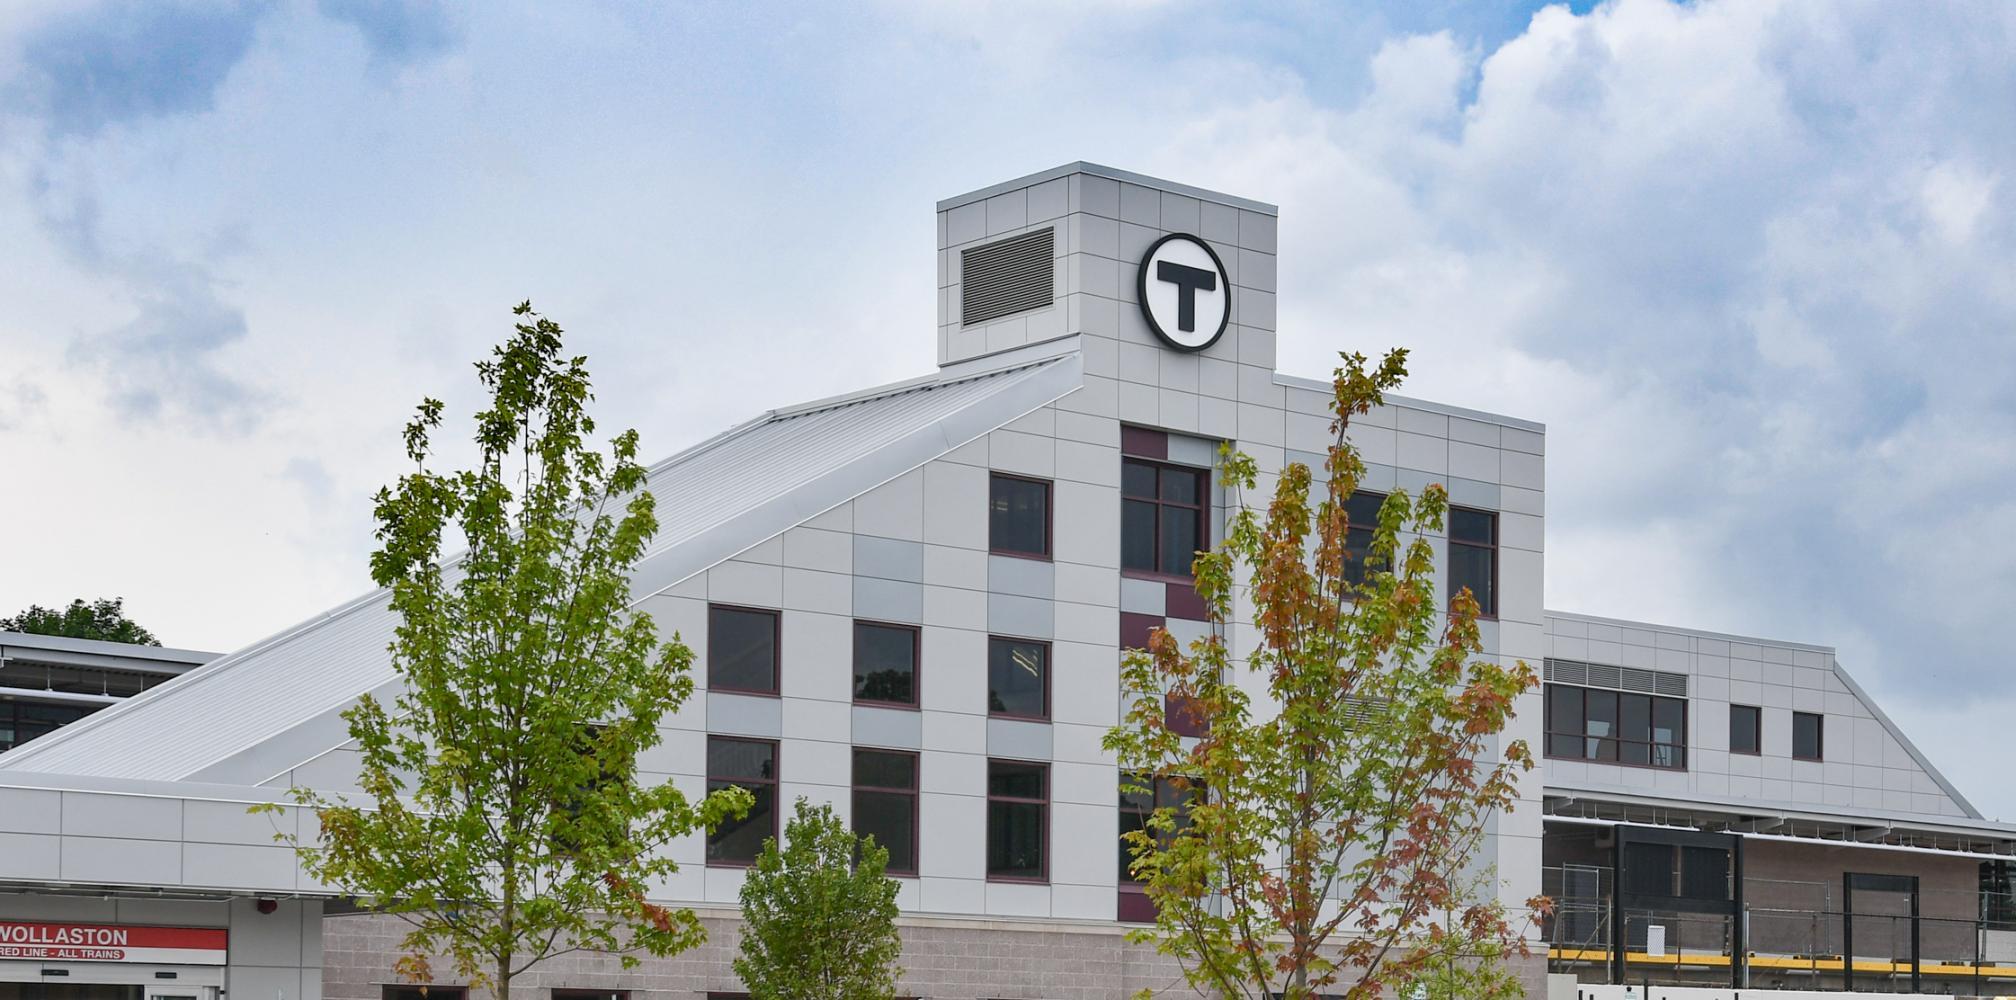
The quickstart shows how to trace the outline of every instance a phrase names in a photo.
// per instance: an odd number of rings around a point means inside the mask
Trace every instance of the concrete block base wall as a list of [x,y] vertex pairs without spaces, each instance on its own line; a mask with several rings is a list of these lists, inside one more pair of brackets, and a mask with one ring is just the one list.
[[[1002,921],[905,919],[898,995],[949,1000],[1121,1000],[1147,988],[1171,997],[1192,997],[1174,960],[1156,954],[1152,946],[1130,944],[1119,925],[1028,925]],[[709,940],[699,948],[667,959],[645,958],[638,967],[625,971],[612,956],[574,955],[555,958],[514,983],[514,994],[529,1000],[543,1000],[552,988],[630,991],[631,1000],[700,1000],[709,992],[739,992],[742,988],[730,965],[738,950],[738,920],[724,916],[703,917]],[[394,918],[371,915],[347,915],[324,920],[325,1000],[381,1000],[383,986],[395,982],[391,969],[405,925]],[[1521,978],[1532,998],[1546,997],[1544,956],[1519,961]]]

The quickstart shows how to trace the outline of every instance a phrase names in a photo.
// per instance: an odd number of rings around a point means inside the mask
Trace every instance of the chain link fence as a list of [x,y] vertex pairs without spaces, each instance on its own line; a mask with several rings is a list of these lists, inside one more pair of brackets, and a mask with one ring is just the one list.
[[[1824,883],[1745,878],[1746,911],[1739,917],[1673,911],[1629,910],[1622,914],[1626,967],[1617,974],[1612,921],[1613,872],[1607,867],[1566,865],[1544,869],[1542,890],[1556,905],[1543,927],[1552,971],[1575,974],[1584,981],[1663,985],[1729,984],[1733,954],[1746,953],[1748,987],[1896,992],[1913,988],[1913,920],[1909,893],[1857,890],[1850,913],[1838,887]],[[1975,995],[2016,993],[2016,921],[2008,918],[2016,903],[1988,893],[1932,891],[1919,892],[1915,957],[1919,991],[1931,994]]]

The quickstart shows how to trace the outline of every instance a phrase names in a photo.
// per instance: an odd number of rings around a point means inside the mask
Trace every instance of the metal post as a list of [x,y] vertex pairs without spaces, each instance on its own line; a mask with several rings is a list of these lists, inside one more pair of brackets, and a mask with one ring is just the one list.
[[1911,993],[1920,993],[1920,960],[1921,956],[1920,899],[1917,879],[1914,875],[1910,895],[1911,975]]
[[1853,887],[1855,879],[1852,874],[1844,875],[1844,904],[1842,917],[1843,927],[1842,952],[1843,974],[1843,989],[1847,992],[1854,992],[1853,945]]

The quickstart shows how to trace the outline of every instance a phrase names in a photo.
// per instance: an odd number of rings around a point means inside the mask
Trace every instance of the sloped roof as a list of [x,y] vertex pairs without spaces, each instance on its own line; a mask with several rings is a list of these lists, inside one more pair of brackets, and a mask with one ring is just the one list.
[[[990,358],[987,367],[955,366],[924,378],[763,414],[650,468],[661,529],[632,576],[633,598],[640,601],[803,521],[852,499],[1078,388],[1083,371],[1074,341]],[[150,780],[198,780],[257,784],[340,742],[340,711],[364,693],[389,691],[396,682],[388,650],[396,623],[381,589],[0,756],[0,769]]]

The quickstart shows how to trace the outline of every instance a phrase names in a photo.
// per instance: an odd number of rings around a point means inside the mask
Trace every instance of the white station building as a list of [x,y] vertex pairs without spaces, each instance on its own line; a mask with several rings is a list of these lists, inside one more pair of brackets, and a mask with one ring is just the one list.
[[[560,1000],[732,997],[736,898],[747,863],[797,796],[828,802],[890,846],[903,909],[905,994],[946,1000],[1119,998],[1148,987],[1185,995],[1172,964],[1124,937],[1147,903],[1123,872],[1118,835],[1141,815],[1099,740],[1120,717],[1119,655],[1159,625],[1184,638],[1209,630],[1187,564],[1222,528],[1227,500],[1211,475],[1220,442],[1251,453],[1264,469],[1320,460],[1329,432],[1327,373],[1276,370],[1277,209],[1264,203],[1079,162],[939,202],[937,370],[916,379],[763,413],[652,468],[663,528],[633,577],[638,606],[698,651],[697,690],[641,768],[696,795],[726,783],[751,788],[760,805],[746,822],[675,845],[681,870],[653,893],[708,918],[708,946],[626,971],[610,956],[572,956],[544,966],[522,986]],[[1457,509],[1434,545],[1447,583],[1479,594],[1487,654],[1545,670],[1508,733],[1544,756],[1485,848],[1508,902],[1547,892],[1560,903],[1523,968],[1532,995],[1622,996],[1623,983],[1693,984],[1702,998],[1770,988],[1940,994],[2016,993],[2015,827],[1985,821],[1823,648],[1543,611],[1546,428],[1527,419],[1396,397],[1352,427],[1376,492],[1445,483]],[[399,927],[306,878],[250,804],[285,800],[289,787],[351,788],[357,761],[338,713],[367,691],[390,695],[392,615],[376,592],[0,755],[0,1000],[407,1000],[415,990],[392,973]],[[1223,625],[1235,650],[1252,646],[1251,627]],[[277,825],[295,833],[314,821],[292,810]]]

